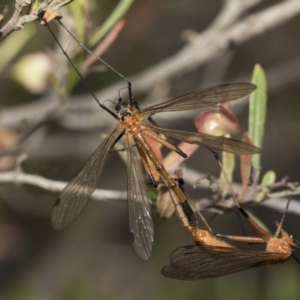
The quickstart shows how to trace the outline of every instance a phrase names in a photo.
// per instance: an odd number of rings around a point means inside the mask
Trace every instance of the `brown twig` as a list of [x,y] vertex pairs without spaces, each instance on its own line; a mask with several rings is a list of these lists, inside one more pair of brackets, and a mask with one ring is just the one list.
[[15,10],[11,18],[0,30],[0,41],[1,41],[11,33],[14,31],[22,29],[25,23],[34,21],[38,19],[38,15],[26,15],[22,16],[21,14],[24,8],[30,5],[31,1],[29,0],[16,0],[15,3]]
[[0,158],[6,155],[15,154],[16,154],[27,140],[33,134],[42,126],[52,119],[55,115],[57,111],[59,111],[62,106],[63,102],[64,101],[60,101],[56,106],[52,108],[52,107],[36,120],[23,132],[15,143],[9,147],[0,152]]

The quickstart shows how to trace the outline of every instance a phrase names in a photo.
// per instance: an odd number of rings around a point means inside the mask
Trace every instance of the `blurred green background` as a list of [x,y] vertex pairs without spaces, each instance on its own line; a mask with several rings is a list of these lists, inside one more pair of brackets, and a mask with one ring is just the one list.
[[[148,262],[142,262],[136,256],[130,242],[126,201],[91,201],[82,215],[72,226],[60,232],[55,231],[50,225],[50,213],[57,195],[33,186],[0,183],[0,299],[10,300],[61,299],[208,299],[212,300],[225,299],[273,299],[300,299],[300,265],[292,259],[282,265],[259,268],[215,279],[210,279],[194,282],[181,282],[165,278],[159,273],[162,266],[168,263],[170,254],[176,247],[193,243],[174,216],[169,220],[158,220],[153,212],[155,235],[153,254]],[[292,181],[299,181],[300,124],[299,120],[300,78],[300,15],[238,46],[232,45],[218,57],[183,75],[179,74],[166,83],[169,98],[177,96],[208,86],[237,81],[250,81],[254,65],[258,63],[264,67],[268,82],[268,109],[262,159],[263,172],[274,169],[278,179],[288,175]],[[13,33],[0,44],[0,129],[8,128],[19,134],[33,121],[21,115],[28,110],[39,118],[45,104],[54,103],[58,93],[63,98],[63,91],[68,66],[65,58],[57,48],[48,30],[37,22],[27,24],[24,29]],[[182,1],[158,0],[134,1],[124,17],[126,23],[119,36],[102,57],[124,75],[130,77],[177,53],[187,43],[182,32],[189,30],[200,33],[209,26],[222,9],[223,1],[195,0]],[[85,98],[90,99],[83,85],[79,83],[72,92],[71,102],[82,98],[80,109],[64,107],[33,134],[21,150],[29,155],[23,166],[24,172],[40,175],[53,180],[69,181],[101,141],[100,134],[109,132],[114,123],[94,125],[93,118],[103,119],[104,112],[96,106],[85,110]],[[126,167],[116,152],[108,157],[99,185],[101,189],[126,190]],[[84,21],[90,28],[82,38],[87,42],[91,32],[106,20],[119,2],[102,0],[88,2],[89,19]],[[185,164],[191,168],[218,176],[219,168],[211,154],[204,150],[199,150]],[[211,225],[216,232],[227,234],[244,234],[237,214],[227,213],[214,219]],[[88,82],[97,92],[120,79],[110,71],[102,70],[87,77]],[[174,128],[193,130],[193,119],[198,112],[191,112],[182,117],[160,116],[159,122]],[[252,210],[274,232],[274,222],[280,219],[281,213],[257,204]],[[284,228],[299,240],[299,215],[289,213]],[[247,130],[247,103],[233,108],[240,120],[243,131]],[[240,17],[240,21],[248,14],[258,12],[285,1],[271,0],[257,5]],[[204,191],[186,186],[190,198],[202,198]],[[157,96],[155,86],[150,92],[139,96],[137,101]],[[73,21],[68,11],[62,9],[63,21],[66,25]],[[53,21],[51,25],[63,43],[65,35]],[[70,55],[76,47],[76,43],[65,42],[64,46]],[[12,1],[1,0],[0,9],[7,3],[12,12]],[[22,59],[31,58],[35,61],[28,65]],[[113,98],[115,102],[119,93],[117,89]],[[53,49],[58,50],[59,63]],[[85,124],[86,119],[91,121],[90,127]],[[234,179],[240,180],[237,171]],[[159,85],[158,89],[166,88]]]

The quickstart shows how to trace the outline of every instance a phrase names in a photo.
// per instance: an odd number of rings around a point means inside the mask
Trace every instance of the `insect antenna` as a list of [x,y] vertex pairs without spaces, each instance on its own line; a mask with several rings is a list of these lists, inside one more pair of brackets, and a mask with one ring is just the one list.
[[[118,92],[118,98],[119,100],[122,99],[121,95],[121,91],[126,88],[124,87],[122,88],[120,88]],[[136,102],[135,100],[134,102]],[[127,89],[128,89],[128,88],[127,87]]]

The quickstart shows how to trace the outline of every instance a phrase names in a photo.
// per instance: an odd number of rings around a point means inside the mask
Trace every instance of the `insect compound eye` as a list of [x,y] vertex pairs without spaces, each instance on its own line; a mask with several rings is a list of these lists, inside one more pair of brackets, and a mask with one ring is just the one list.
[[115,108],[118,113],[122,108],[126,108],[128,105],[129,104],[125,101],[122,101],[124,100],[120,97],[119,96],[118,103]]

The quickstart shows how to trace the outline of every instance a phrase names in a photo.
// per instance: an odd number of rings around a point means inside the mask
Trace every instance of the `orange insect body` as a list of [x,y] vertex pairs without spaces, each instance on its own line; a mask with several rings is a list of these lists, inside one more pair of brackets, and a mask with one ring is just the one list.
[[129,134],[133,136],[135,136],[141,133],[144,129],[144,125],[138,117],[138,114],[137,114],[130,109],[128,108],[122,108],[119,113],[120,116],[122,116],[120,119],[120,126],[124,128],[125,129],[127,134]]
[[202,230],[196,227],[186,227],[187,231],[192,235],[196,244],[206,245],[224,247],[233,247],[233,246],[221,239],[217,237],[208,231],[206,230]]
[[286,258],[285,260],[289,258],[292,254],[292,247],[296,247],[296,245],[292,237],[287,234],[286,232],[282,232],[281,236],[280,238],[275,236],[270,238],[267,242],[266,247],[266,251],[272,253],[280,253],[284,254]]
[[[166,170],[163,165],[160,161],[156,156],[149,145],[145,136],[154,140],[157,142],[162,144],[172,150],[176,150],[175,146],[169,142],[161,138],[153,132],[149,130],[148,124],[141,123],[141,120],[147,117],[149,115],[144,114],[140,117],[139,113],[134,111],[126,106],[121,108],[120,107],[119,116],[121,120],[119,126],[126,130],[126,133],[129,139],[133,138],[140,154],[144,155],[145,154],[150,160],[155,169],[159,174],[164,181],[166,185],[170,190],[170,193],[174,193],[175,197],[172,197],[175,208],[181,222],[183,226],[190,226],[191,222],[188,218],[193,218],[192,224],[196,224],[196,218],[192,214],[192,210],[189,205],[186,197],[179,187],[177,185],[175,181]],[[151,172],[150,168],[146,160],[142,162],[147,172]],[[184,204],[187,210],[188,208],[188,212],[183,208],[182,208],[180,204]]]
[[[190,229],[196,243],[196,245],[185,246],[177,248],[172,252],[169,265],[164,266],[161,272],[164,276],[181,280],[195,280],[213,277],[217,277],[241,271],[254,267],[283,263],[291,257],[293,248],[299,248],[292,236],[289,236],[286,232],[282,230],[283,222],[285,218],[291,198],[291,196],[287,203],[285,211],[274,235],[273,236],[262,228],[238,205],[239,209],[242,213],[249,221],[252,226],[258,233],[261,237],[243,236],[225,236],[219,235],[215,236],[207,231],[193,228]],[[263,251],[250,250],[237,248],[218,238],[222,237],[235,241],[253,243],[261,243],[266,244],[266,249]]]

